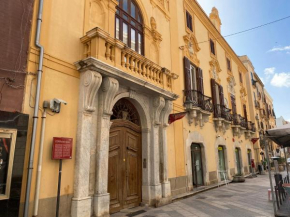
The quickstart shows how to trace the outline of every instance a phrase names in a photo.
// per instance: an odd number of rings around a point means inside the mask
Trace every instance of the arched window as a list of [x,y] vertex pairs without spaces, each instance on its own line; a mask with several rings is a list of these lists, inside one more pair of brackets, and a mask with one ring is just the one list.
[[144,51],[143,34],[143,21],[142,17],[141,12],[134,0],[118,0],[119,4],[117,7],[116,15],[115,32],[115,37],[123,42],[129,47],[135,51],[143,55]]

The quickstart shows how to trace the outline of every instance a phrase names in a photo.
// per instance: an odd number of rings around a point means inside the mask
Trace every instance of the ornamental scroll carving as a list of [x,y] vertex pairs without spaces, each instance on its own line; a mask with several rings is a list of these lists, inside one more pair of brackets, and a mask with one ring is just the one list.
[[108,115],[112,115],[112,105],[111,105],[114,98],[119,88],[119,83],[116,79],[109,77],[105,77],[107,78],[104,78],[102,86],[103,96],[103,114]]
[[180,48],[184,51],[184,56],[188,57],[195,65],[199,66],[199,62],[200,62],[197,57],[197,53],[200,49],[200,48],[196,39],[193,33],[186,33],[188,34],[183,37],[185,45]]
[[167,127],[168,125],[168,119],[173,107],[173,102],[168,100],[166,100],[165,103],[165,105],[162,111],[161,116],[161,122],[163,126],[163,127]]
[[154,125],[160,125],[160,116],[161,112],[165,105],[165,101],[163,97],[156,97],[154,100],[153,105],[154,109],[153,116]]
[[100,73],[93,71],[86,71],[84,75],[84,83],[83,83],[85,87],[84,90],[84,107],[85,111],[89,112],[93,112],[97,109],[94,107],[94,103],[96,95],[102,82],[102,77]]
[[152,18],[151,16],[150,20],[151,28],[151,34],[154,41],[155,42],[158,44],[159,47],[161,40],[162,42],[162,37],[160,33],[157,30],[157,26],[156,21],[153,16]]

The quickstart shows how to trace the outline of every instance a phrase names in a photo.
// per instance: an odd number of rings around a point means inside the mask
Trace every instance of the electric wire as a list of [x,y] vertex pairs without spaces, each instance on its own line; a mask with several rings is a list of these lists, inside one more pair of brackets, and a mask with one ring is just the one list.
[[[269,25],[283,20],[288,19],[290,18],[290,16],[285,16],[287,17],[284,17],[280,19],[275,20],[261,25],[254,27],[241,31],[227,35],[219,37],[216,38],[216,39],[229,37],[232,36],[247,32],[263,27]],[[207,40],[205,41],[198,42],[198,44],[208,42],[211,40]]]

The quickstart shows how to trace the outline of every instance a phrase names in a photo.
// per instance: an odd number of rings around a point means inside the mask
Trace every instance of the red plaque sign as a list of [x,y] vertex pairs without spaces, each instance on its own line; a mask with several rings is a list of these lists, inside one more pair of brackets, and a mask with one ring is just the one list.
[[53,138],[52,156],[52,159],[56,160],[63,159],[71,159],[72,157],[72,144],[73,140],[72,138],[54,137]]

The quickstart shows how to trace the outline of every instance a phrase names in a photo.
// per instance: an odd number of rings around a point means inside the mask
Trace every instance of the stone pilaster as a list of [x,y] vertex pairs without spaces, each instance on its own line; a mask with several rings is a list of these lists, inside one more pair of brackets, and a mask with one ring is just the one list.
[[160,139],[159,137],[160,143],[160,180],[162,187],[162,198],[166,198],[171,199],[171,192],[170,183],[168,180],[168,172],[167,153],[167,136],[166,129],[168,126],[168,118],[171,111],[172,111],[173,105],[172,101],[166,100],[165,105],[165,106],[162,111],[160,116],[161,120],[160,131]]
[[148,197],[149,205],[158,205],[162,197],[162,190],[160,180],[160,170],[159,166],[160,166],[159,144],[159,134],[160,118],[160,114],[165,104],[165,102],[164,98],[160,97],[156,97],[153,101],[153,108],[152,125],[152,129],[151,133],[150,138],[149,154],[148,165],[150,169],[149,181],[148,186],[143,186],[143,188],[146,187],[149,189],[145,189],[149,192]]
[[91,217],[91,198],[89,195],[89,187],[90,165],[90,156],[91,144],[93,143],[94,133],[91,129],[94,121],[96,117],[95,112],[96,109],[95,102],[96,95],[102,82],[102,76],[97,72],[88,70],[81,73],[80,76],[78,119],[76,147],[75,174],[74,179],[74,196],[72,200],[71,217]]
[[99,103],[99,117],[97,131],[96,168],[95,192],[94,199],[94,204],[93,208],[94,212],[94,216],[98,217],[101,216],[109,216],[110,195],[107,191],[108,186],[108,165],[109,143],[109,135],[111,123],[110,121],[110,117],[112,114],[112,102],[119,88],[119,84],[117,80],[113,78],[107,77],[103,79],[100,96]]

